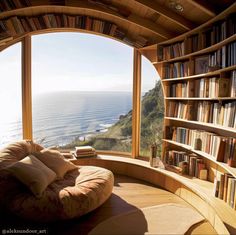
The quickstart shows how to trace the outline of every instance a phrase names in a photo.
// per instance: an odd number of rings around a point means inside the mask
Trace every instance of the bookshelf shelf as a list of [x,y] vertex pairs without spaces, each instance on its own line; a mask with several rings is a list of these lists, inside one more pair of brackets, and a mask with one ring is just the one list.
[[231,66],[224,68],[211,72],[200,74],[194,75],[183,77],[174,78],[162,79],[162,83],[163,82],[165,83],[170,82],[182,80],[188,80],[200,78],[207,77],[212,77],[216,75],[220,75],[220,73],[227,72],[232,71],[230,70],[234,70],[236,69],[236,65],[232,65],[234,66]]
[[174,141],[173,140],[163,139],[163,142],[169,143],[169,144],[177,146],[183,148],[183,149],[191,152],[196,154],[213,162],[225,169],[226,171],[230,173],[235,177],[236,177],[236,168],[231,167],[229,166],[225,163],[220,162],[216,161],[215,157],[204,152],[196,150],[194,150],[191,146]]
[[200,130],[201,129],[207,126],[208,130],[214,131],[218,130],[219,132],[223,131],[225,136],[227,133],[227,136],[232,136],[236,138],[236,129],[234,128],[226,127],[221,125],[217,125],[210,123],[195,121],[178,118],[170,117],[165,117],[166,120],[170,120],[171,121],[185,123],[194,124],[195,126],[199,126]]
[[152,63],[155,65],[156,64],[161,64],[166,62],[170,63],[171,62],[176,62],[176,61],[188,59],[190,57],[192,57],[208,53],[212,52],[218,49],[227,44],[236,40],[236,35],[233,35],[218,43],[206,48],[200,50],[195,52],[191,53],[178,57],[176,57],[172,59],[162,61],[158,61]]

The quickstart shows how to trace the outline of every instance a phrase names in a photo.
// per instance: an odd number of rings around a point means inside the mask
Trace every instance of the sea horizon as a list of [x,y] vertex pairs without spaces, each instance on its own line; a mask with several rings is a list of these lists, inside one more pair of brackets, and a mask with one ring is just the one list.
[[[92,134],[104,132],[118,121],[121,115],[126,115],[132,108],[132,92],[124,91],[104,91],[54,91],[56,92],[44,93],[40,93],[33,96],[32,101],[33,127],[33,137],[34,141],[41,144],[45,147],[54,146],[63,146],[70,143],[74,140]],[[12,140],[22,139],[21,118],[17,121],[6,124],[4,129],[8,128],[6,137],[1,140],[0,145],[2,146],[9,143]]]

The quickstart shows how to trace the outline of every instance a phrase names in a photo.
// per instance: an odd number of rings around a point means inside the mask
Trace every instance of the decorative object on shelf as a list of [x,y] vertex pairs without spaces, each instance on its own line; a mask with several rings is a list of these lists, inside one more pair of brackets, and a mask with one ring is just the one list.
[[150,162],[150,166],[155,167],[157,166],[157,161],[156,157],[157,151],[157,145],[156,144],[152,144],[150,148],[151,150]]
[[209,68],[209,57],[208,55],[204,55],[202,56],[196,57],[195,60],[195,69],[194,73],[196,74],[200,74],[207,73]]

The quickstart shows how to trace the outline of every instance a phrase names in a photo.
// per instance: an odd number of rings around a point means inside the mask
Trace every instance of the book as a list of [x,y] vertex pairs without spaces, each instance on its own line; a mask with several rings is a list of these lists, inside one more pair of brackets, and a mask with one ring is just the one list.
[[84,157],[88,157],[97,156],[96,152],[94,148],[90,146],[76,146],[75,149],[75,154],[77,158]]
[[235,201],[234,203],[235,198],[236,188],[236,179],[234,178],[232,178],[231,186],[230,191],[230,196],[229,203],[230,207],[234,208],[234,205]]
[[221,173],[220,176],[220,180],[219,191],[218,198],[222,199],[223,201],[224,192],[224,188],[225,178],[225,174]]
[[224,162],[224,156],[226,145],[226,138],[221,138],[221,139],[217,153],[216,160],[220,162]]
[[227,97],[229,96],[230,80],[229,78],[221,78],[217,79],[217,92],[216,97]]
[[224,181],[223,192],[223,199],[226,203],[227,199],[228,185],[228,181],[230,177],[231,179],[232,175],[228,173],[225,173]]
[[220,184],[220,181],[217,176],[215,176],[214,183],[213,195],[216,197],[218,197]]
[[199,172],[199,177],[198,178],[202,180],[207,180],[208,176],[208,170],[206,169],[201,169]]

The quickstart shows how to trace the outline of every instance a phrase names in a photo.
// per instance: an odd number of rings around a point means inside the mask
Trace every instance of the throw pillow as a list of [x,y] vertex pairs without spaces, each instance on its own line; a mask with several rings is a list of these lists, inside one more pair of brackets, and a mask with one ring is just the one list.
[[72,163],[64,158],[62,154],[59,151],[47,149],[44,149],[39,152],[35,152],[34,155],[49,168],[55,172],[56,174],[58,179],[63,179],[64,175],[69,171],[72,170],[77,169],[77,166]]
[[56,174],[33,155],[29,155],[23,159],[13,164],[6,168],[6,170],[10,172],[12,174],[20,181],[28,187],[36,197],[40,197],[43,195],[42,194],[49,184],[53,182],[56,178]]

